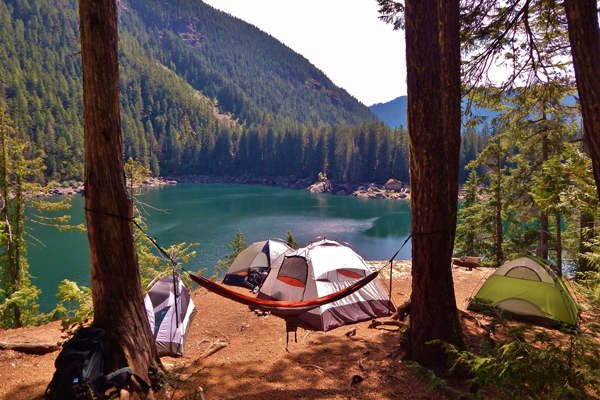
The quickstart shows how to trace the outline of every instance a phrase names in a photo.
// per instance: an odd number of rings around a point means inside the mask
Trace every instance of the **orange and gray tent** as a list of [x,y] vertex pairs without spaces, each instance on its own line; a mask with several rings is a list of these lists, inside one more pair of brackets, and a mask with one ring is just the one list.
[[537,322],[556,324],[563,323],[574,326],[578,326],[578,307],[563,281],[552,270],[543,260],[528,256],[522,256],[506,262],[495,271],[485,282],[466,309],[478,311],[494,306],[506,311],[517,317]]
[[[325,237],[316,239],[304,247],[286,254],[281,261],[272,264],[268,274],[259,288],[258,298],[292,302],[309,300],[329,295],[350,286],[371,273],[363,258],[348,245],[339,241]],[[380,280],[376,278],[355,292],[339,300],[300,314],[299,319],[319,330],[326,331],[344,325],[380,317],[391,315],[395,310]]]
[[278,240],[270,239],[263,241],[253,243],[241,252],[236,257],[223,279],[224,284],[244,287],[252,289],[260,283],[264,274],[273,262],[285,253],[292,250],[287,244]]
[[153,283],[144,300],[148,321],[160,356],[183,356],[185,342],[189,328],[196,313],[196,309],[188,291],[178,274],[174,273]]

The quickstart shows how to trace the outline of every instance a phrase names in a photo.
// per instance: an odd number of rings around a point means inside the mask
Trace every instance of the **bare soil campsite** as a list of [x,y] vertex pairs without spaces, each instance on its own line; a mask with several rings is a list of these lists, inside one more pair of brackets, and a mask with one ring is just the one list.
[[[287,351],[285,322],[281,318],[252,311],[247,307],[218,296],[204,289],[198,289],[193,292],[193,299],[198,310],[187,339],[184,358],[163,357],[162,361],[169,371],[170,385],[169,392],[158,397],[171,399],[242,399],[246,400],[325,399],[445,399],[445,397],[428,389],[428,384],[416,377],[395,355],[400,335],[397,326],[382,325],[371,329],[369,321],[322,332],[298,328],[296,342],[292,333]],[[51,380],[58,351],[41,355],[32,355],[13,350],[0,350],[0,398],[8,400],[42,399],[46,385]],[[58,321],[45,326],[4,331],[0,332],[0,343],[55,343],[65,339]],[[463,311],[470,297],[483,281],[489,270],[479,269],[453,268],[457,305]],[[394,263],[393,298],[397,306],[410,297],[410,261],[399,261]],[[466,342],[472,352],[476,349],[483,331],[475,318],[482,320],[482,315],[461,311],[461,321]],[[383,283],[389,282],[389,274],[382,270]],[[248,289],[233,288],[248,295]]]

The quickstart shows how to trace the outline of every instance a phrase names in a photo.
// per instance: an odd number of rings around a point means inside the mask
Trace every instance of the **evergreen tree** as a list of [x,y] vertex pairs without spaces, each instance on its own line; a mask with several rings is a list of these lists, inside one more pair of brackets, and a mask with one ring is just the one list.
[[39,200],[36,196],[43,191],[41,186],[31,180],[39,175],[44,168],[42,159],[29,157],[32,152],[31,144],[16,138],[18,133],[12,126],[12,122],[0,108],[0,271],[2,278],[0,285],[0,327],[7,328],[29,326],[42,320],[38,310],[39,306],[36,302],[40,292],[31,282],[27,260],[26,228],[24,223],[28,220],[65,229],[76,228],[68,225],[68,216],[52,218],[40,216],[26,217],[26,209],[34,209],[40,212],[47,210],[52,211],[68,208],[69,198],[57,203]]
[[236,236],[231,243],[227,244],[227,248],[232,252],[224,256],[225,261],[218,260],[217,272],[218,271],[228,270],[231,265],[239,254],[248,247],[244,237],[242,234],[241,229],[238,229]]
[[290,230],[287,230],[286,233],[286,242],[291,248],[295,249],[299,247],[299,243],[294,239]]

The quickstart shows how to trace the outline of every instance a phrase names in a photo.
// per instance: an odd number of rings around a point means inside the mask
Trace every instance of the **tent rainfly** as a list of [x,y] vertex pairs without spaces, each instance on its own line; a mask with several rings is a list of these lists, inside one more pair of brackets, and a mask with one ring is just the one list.
[[495,271],[485,282],[466,309],[480,311],[491,306],[495,306],[518,317],[536,322],[555,324],[563,323],[574,326],[578,326],[578,307],[564,283],[542,260],[532,257],[524,256],[506,262]]
[[196,312],[194,304],[178,273],[174,273],[159,280],[152,285],[144,300],[148,320],[157,348],[159,356],[183,356],[186,336]]
[[264,274],[274,261],[287,252],[293,251],[287,244],[279,240],[269,239],[269,240],[253,243],[241,252],[240,252],[231,265],[223,279],[223,284],[238,286],[253,289],[260,284]]
[[[361,256],[348,246],[336,240],[322,237],[295,251],[286,254],[282,261],[273,263],[258,292],[258,298],[287,301],[304,301],[321,297],[338,291],[351,285],[371,272]],[[375,279],[356,292],[335,302],[324,305],[299,315],[299,319],[319,330],[326,331],[344,325],[393,314],[395,309],[379,279]]]

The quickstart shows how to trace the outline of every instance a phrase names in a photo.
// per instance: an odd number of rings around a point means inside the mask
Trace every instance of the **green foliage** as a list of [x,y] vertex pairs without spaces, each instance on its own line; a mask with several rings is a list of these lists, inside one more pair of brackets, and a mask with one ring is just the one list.
[[231,243],[226,245],[231,252],[230,254],[224,256],[225,261],[219,260],[216,267],[216,271],[215,275],[217,275],[219,272],[228,270],[231,265],[235,259],[242,251],[248,247],[242,234],[241,229],[238,229],[236,236]]
[[596,394],[600,393],[600,356],[596,340],[592,335],[579,331],[571,331],[566,341],[544,330],[540,331],[527,326],[509,327],[502,323],[506,331],[506,342],[497,345],[491,337],[500,322],[496,321],[489,325],[483,340],[481,354],[477,355],[466,351],[461,351],[453,346],[437,341],[435,343],[442,345],[453,361],[452,369],[467,369],[472,377],[470,381],[476,384],[483,389],[490,389],[495,398],[502,399],[587,399],[586,389],[592,389]]
[[417,363],[412,361],[407,361],[403,363],[412,369],[413,374],[421,378],[424,382],[428,383],[428,390],[439,393],[451,399],[460,400],[467,400],[470,396],[463,394],[449,386],[445,380],[437,376],[434,372],[423,367]]
[[44,190],[34,179],[44,170],[40,157],[32,157],[32,144],[17,138],[18,133],[13,127],[12,121],[4,115],[4,111],[0,108],[0,217],[2,232],[0,236],[0,274],[2,278],[0,285],[0,327],[4,328],[19,327],[34,324],[42,320],[39,314],[37,301],[40,291],[31,283],[27,258],[27,245],[26,238],[28,234],[25,225],[26,221],[58,227],[62,229],[73,229],[77,227],[67,225],[69,218],[65,216],[54,218],[48,218],[38,214],[30,213],[26,217],[26,210],[51,211],[69,208],[69,198],[59,202],[50,202],[37,199],[36,195]]
[[[41,291],[36,286],[32,285],[29,279],[22,279],[20,283],[21,285],[19,289],[12,292],[10,296],[3,296],[0,305],[0,314],[2,317],[0,324],[5,328],[34,326],[39,324],[45,322],[44,316],[39,313],[39,307],[37,300]],[[6,292],[2,291],[0,295],[2,295]]]
[[294,249],[295,249],[299,247],[299,243],[295,241],[290,230],[287,230],[286,233],[286,241],[287,245]]
[[487,257],[494,253],[493,230],[494,215],[493,210],[486,201],[480,201],[479,197],[485,176],[484,175],[478,176],[475,168],[473,168],[470,173],[469,177],[464,186],[466,194],[458,213],[458,223],[456,228],[455,251],[455,255],[459,257],[464,256]]
[[[495,129],[494,136],[489,138],[488,145],[468,167],[472,172],[465,188],[468,192],[460,210],[455,252],[459,255],[476,255],[484,258],[485,262],[501,263],[504,254],[515,253],[536,255],[564,267],[562,260],[567,256],[566,268],[579,264],[579,268],[586,269],[582,254],[591,253],[584,243],[591,240],[597,233],[581,225],[584,214],[589,222],[597,218],[598,202],[589,159],[569,141],[580,134],[576,107],[570,105],[572,89],[562,81],[558,80],[515,89],[507,93],[496,90],[491,97],[481,94],[491,91],[487,89],[473,95],[482,105],[498,111],[493,123]],[[498,154],[499,145],[504,151]]]
[[91,289],[83,286],[79,286],[76,282],[64,279],[59,286],[59,291],[56,296],[59,300],[59,302],[54,310],[50,314],[53,320],[60,317],[64,330],[75,324],[85,324],[93,315],[93,306]]

